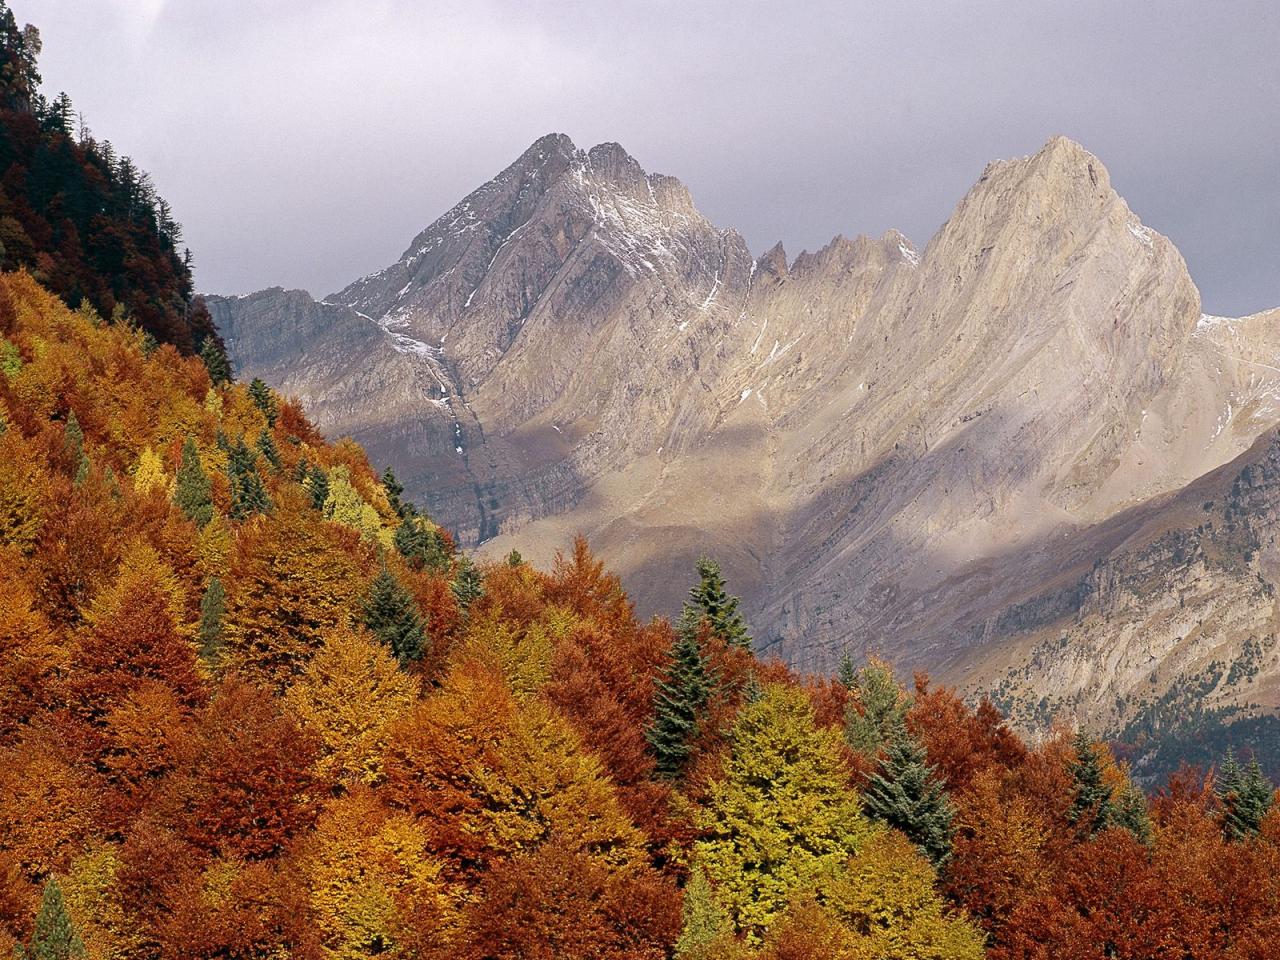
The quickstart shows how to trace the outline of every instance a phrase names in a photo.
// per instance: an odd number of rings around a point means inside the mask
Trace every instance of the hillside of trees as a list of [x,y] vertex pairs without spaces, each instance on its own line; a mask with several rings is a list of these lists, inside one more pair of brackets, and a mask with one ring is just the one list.
[[805,676],[752,655],[748,631],[714,562],[699,564],[682,618],[639,622],[619,583],[580,542],[546,571],[520,560],[475,565],[349,441],[326,443],[295,404],[258,383],[240,385],[128,323],[107,323],[87,304],[75,311],[26,271],[0,275],[0,953],[39,958],[627,958],[948,958],[1272,958],[1280,938],[1280,818],[1272,786],[1253,765],[1230,758],[1215,771],[1183,770],[1151,797],[1139,792],[1105,746],[1054,728],[1032,745],[1015,736],[989,702],[973,708],[921,676],[903,687],[882,663],[846,664],[836,679]]
[[181,227],[145,172],[108,142],[95,139],[65,92],[49,100],[41,92],[37,61],[41,45],[38,31],[30,25],[20,29],[6,3],[0,0],[0,270],[24,267],[74,308],[88,303],[105,319],[127,319],[160,342],[173,344],[186,353],[222,347],[207,311],[193,295],[190,253],[181,248]]

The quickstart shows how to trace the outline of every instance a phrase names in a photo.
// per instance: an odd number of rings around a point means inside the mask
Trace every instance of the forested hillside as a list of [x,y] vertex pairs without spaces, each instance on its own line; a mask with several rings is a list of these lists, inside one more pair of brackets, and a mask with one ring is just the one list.
[[172,343],[185,353],[199,350],[209,339],[220,350],[217,334],[202,304],[194,300],[189,252],[180,250],[182,229],[146,174],[127,156],[118,154],[109,141],[97,141],[65,92],[50,99],[41,94],[37,60],[41,45],[38,31],[30,25],[20,29],[7,5],[0,0],[0,269],[26,268],[74,308],[85,302],[107,319],[126,318],[161,342]]
[[904,690],[882,664],[844,665],[837,680],[803,676],[753,657],[746,627],[714,564],[700,564],[680,623],[639,622],[620,586],[581,543],[545,571],[516,557],[474,567],[351,442],[326,443],[295,404],[259,384],[213,383],[206,365],[124,323],[107,324],[88,306],[74,312],[24,271],[0,276],[0,949],[40,958],[665,958],[1272,958],[1280,930],[1280,819],[1266,778],[1231,759],[1216,775],[1186,770],[1150,799],[1138,792],[1104,747],[1053,728],[1034,746],[1013,735],[990,703],[972,709],[922,676]]

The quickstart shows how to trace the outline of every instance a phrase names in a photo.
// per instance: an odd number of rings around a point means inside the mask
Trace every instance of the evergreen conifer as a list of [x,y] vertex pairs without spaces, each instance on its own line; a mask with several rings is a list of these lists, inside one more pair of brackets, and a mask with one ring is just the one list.
[[717,562],[705,557],[699,560],[696,565],[699,581],[690,591],[682,616],[682,629],[696,629],[698,623],[705,619],[715,633],[730,645],[750,650],[752,641],[745,623],[738,609],[740,600],[727,594],[725,582]]
[[319,466],[313,466],[308,475],[305,484],[310,494],[312,504],[315,509],[322,511],[329,495],[329,482],[327,472]]
[[423,623],[412,597],[388,569],[384,566],[373,580],[363,604],[364,624],[377,639],[388,647],[402,665],[421,659],[425,651],[426,641]]
[[397,550],[410,564],[414,569],[444,570],[448,566],[450,558],[440,531],[423,518],[411,514],[404,517],[393,537],[393,543]]
[[950,858],[954,809],[939,779],[927,762],[925,749],[907,730],[904,722],[895,725],[878,769],[870,778],[863,797],[864,810],[869,817],[899,830],[915,843],[936,865]]
[[214,576],[210,580],[201,600],[200,607],[199,636],[201,644],[200,654],[206,663],[213,665],[217,663],[223,640],[223,621],[225,613],[225,594],[219,577]]
[[1145,797],[1141,791],[1130,785],[1115,800],[1112,824],[1128,831],[1141,843],[1148,846],[1152,841],[1152,827]]
[[281,463],[278,449],[269,430],[264,429],[259,435],[255,445],[258,451],[274,471],[280,471]]
[[1074,741],[1075,758],[1071,770],[1074,786],[1074,799],[1068,814],[1068,821],[1077,826],[1084,836],[1090,837],[1114,823],[1115,809],[1111,788],[1104,781],[1099,753],[1084,732],[1080,730]]
[[216,337],[206,336],[199,351],[199,355],[207,370],[212,384],[216,387],[229,383],[232,378],[231,366],[223,348],[219,343]]
[[249,395],[251,399],[266,419],[269,427],[274,427],[278,413],[277,402],[270,388],[259,378],[254,378],[251,382],[249,388]]
[[836,675],[837,681],[848,690],[853,691],[857,683],[857,670],[850,655],[846,652],[842,657]]
[[240,439],[231,445],[227,469],[231,491],[231,503],[230,514],[233,519],[243,520],[256,513],[267,513],[271,508],[271,503],[257,468],[257,455]]
[[1238,841],[1257,834],[1274,801],[1274,786],[1263,773],[1256,758],[1252,760],[1247,770],[1241,767],[1232,750],[1228,749],[1215,788],[1223,808],[1222,821],[1224,834],[1229,840]]
[[457,571],[451,585],[451,589],[461,608],[465,611],[469,610],[470,606],[484,594],[483,580],[483,573],[465,556],[460,556]]
[[858,695],[858,704],[849,704],[845,719],[845,739],[850,747],[867,758],[873,758],[890,739],[896,727],[904,722],[910,703],[887,666],[877,661],[856,672],[852,688]]
[[646,732],[646,738],[655,757],[655,771],[658,776],[667,779],[674,779],[680,776],[698,733],[701,717],[710,699],[716,681],[694,631],[682,629],[673,643],[664,677],[657,682],[654,703],[654,718]]
[[203,468],[194,439],[188,436],[183,445],[180,465],[177,473],[173,497],[175,502],[188,518],[194,521],[198,526],[203,527],[212,519],[213,511],[212,490],[211,483]]
[[400,500],[405,488],[398,482],[390,466],[388,466],[381,477],[381,481],[387,494],[389,503],[398,516],[404,517],[406,512],[406,505]]
[[79,960],[86,956],[84,944],[70,917],[57,882],[51,878],[45,884],[31,939],[28,946],[15,945],[14,960]]

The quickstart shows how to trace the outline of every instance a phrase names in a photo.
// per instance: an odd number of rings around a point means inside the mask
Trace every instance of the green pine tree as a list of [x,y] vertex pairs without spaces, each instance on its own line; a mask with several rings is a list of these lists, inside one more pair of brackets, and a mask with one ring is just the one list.
[[423,622],[412,597],[387,568],[383,567],[372,582],[363,604],[363,622],[373,635],[389,648],[402,665],[421,659],[426,649],[426,640]]
[[857,704],[849,704],[845,718],[845,740],[852,749],[868,758],[873,758],[890,739],[895,729],[904,722],[910,703],[888,667],[878,662],[874,662],[856,672],[850,689],[858,694]]
[[853,691],[857,683],[857,670],[850,655],[846,652],[842,657],[837,671],[836,678],[838,682],[848,690]]
[[1261,828],[1262,823],[1270,811],[1275,801],[1275,786],[1264,774],[1256,757],[1251,760],[1244,782],[1240,810],[1241,825],[1248,829],[1250,835],[1257,835]]
[[279,471],[281,467],[279,452],[270,432],[265,429],[259,434],[256,443],[256,448],[273,470]]
[[189,435],[184,442],[180,465],[177,473],[173,497],[175,502],[187,517],[202,527],[212,519],[213,513],[212,488],[211,483],[203,468],[195,442]]
[[1150,845],[1152,841],[1152,826],[1145,797],[1141,791],[1130,785],[1115,800],[1112,821],[1114,825],[1129,831],[1138,840],[1145,845]]
[[714,691],[715,679],[695,634],[692,630],[681,630],[671,648],[669,662],[663,677],[657,682],[654,700],[654,718],[646,732],[646,738],[654,754],[656,775],[665,779],[674,779],[680,776],[699,731],[702,715]]
[[70,411],[64,427],[65,443],[76,465],[76,473],[74,477],[74,483],[78,486],[82,484],[88,476],[90,471],[90,463],[84,448],[84,435],[74,411]]
[[863,798],[864,811],[872,819],[880,821],[903,832],[937,865],[950,858],[954,809],[939,778],[927,762],[925,749],[906,729],[905,723],[898,723],[893,730],[878,769],[869,779]]
[[1232,750],[1228,749],[1215,788],[1223,809],[1222,820],[1224,833],[1228,840],[1239,841],[1257,834],[1274,801],[1274,787],[1262,771],[1256,759],[1251,762],[1247,770],[1241,767]]
[[233,519],[243,520],[257,513],[270,512],[271,502],[257,468],[257,455],[240,439],[231,445],[227,469],[231,491],[231,503],[230,514]]
[[717,941],[726,940],[732,935],[732,926],[727,913],[716,900],[714,890],[702,866],[695,866],[685,887],[682,908],[682,931],[675,945],[675,958],[682,958],[706,948],[712,947]]
[[329,482],[327,472],[319,466],[314,466],[311,470],[304,484],[309,491],[313,508],[322,511],[329,495]]
[[277,401],[271,389],[259,378],[254,378],[251,382],[249,388],[249,395],[251,399],[266,419],[269,427],[274,427],[278,413]]
[[471,605],[483,596],[484,592],[483,581],[483,575],[467,556],[460,556],[458,563],[458,569],[453,580],[450,585],[453,593],[460,606],[464,611],[468,611]]
[[403,517],[406,513],[405,506],[401,499],[404,489],[402,485],[398,482],[390,466],[384,470],[381,481],[387,494],[390,505],[397,514]]
[[1091,837],[1114,823],[1115,809],[1111,788],[1104,782],[1100,755],[1084,731],[1079,731],[1074,742],[1075,757],[1071,769],[1074,786],[1074,799],[1068,814],[1068,821],[1077,826],[1084,836]]
[[512,549],[507,557],[507,564],[511,567],[518,567],[523,565],[524,561],[522,556],[518,550]]
[[698,623],[705,620],[710,624],[712,631],[730,645],[750,650],[752,641],[745,623],[738,609],[740,600],[727,594],[718,562],[705,557],[697,561],[696,567],[700,581],[690,590],[689,599],[685,604],[681,622],[684,629],[696,629]]
[[440,530],[423,518],[411,514],[404,517],[393,537],[393,543],[397,550],[409,563],[415,569],[429,569],[435,571],[442,571],[448,567],[451,558]]
[[233,377],[230,364],[224,349],[214,336],[206,336],[199,351],[199,355],[209,374],[212,384],[216,387],[229,383]]
[[223,624],[225,613],[225,594],[219,577],[214,576],[210,580],[201,600],[200,607],[199,636],[201,644],[200,654],[206,663],[213,665],[217,664],[223,641]]
[[52,877],[45,884],[31,939],[27,947],[15,946],[14,960],[77,960],[86,956],[85,948],[80,936],[68,913],[58,884]]

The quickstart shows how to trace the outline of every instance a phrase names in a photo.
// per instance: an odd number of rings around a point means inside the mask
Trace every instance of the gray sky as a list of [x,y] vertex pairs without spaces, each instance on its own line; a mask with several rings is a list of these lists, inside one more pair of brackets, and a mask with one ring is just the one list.
[[647,168],[680,177],[715,223],[740,229],[758,253],[781,238],[792,256],[842,233],[880,233],[892,225],[923,245],[991,159],[1033,153],[1052,133],[1067,133],[1100,157],[1137,214],[1180,246],[1210,313],[1243,314],[1280,304],[1280,4],[1275,0],[941,0],[558,2],[547,0],[9,0],[18,18],[42,28],[46,93],[66,88],[94,130],[149,169],[186,228],[203,291],[237,293],[279,283],[326,294],[395,259],[415,233],[547,132],[564,131],[581,147],[617,139]]

